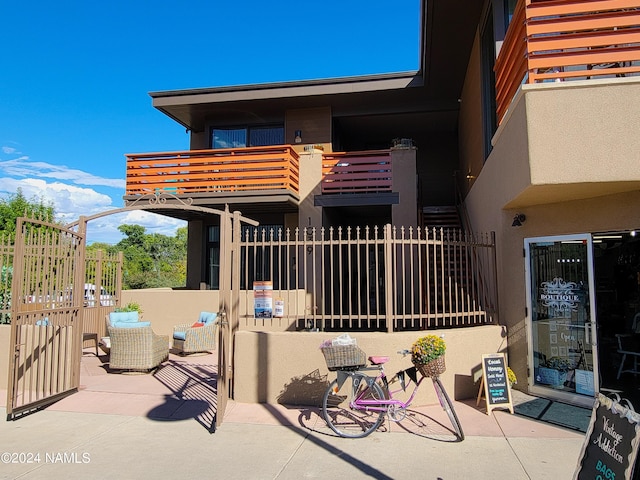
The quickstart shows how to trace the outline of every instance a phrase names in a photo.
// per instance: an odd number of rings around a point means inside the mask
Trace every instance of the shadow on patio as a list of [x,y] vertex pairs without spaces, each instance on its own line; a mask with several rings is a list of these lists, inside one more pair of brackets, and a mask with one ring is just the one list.
[[165,395],[165,403],[154,408],[146,415],[150,418],[155,420],[172,421],[194,418],[212,433],[215,429],[215,423],[217,400],[217,366],[190,363],[186,360],[178,361],[170,359],[153,373],[154,377],[173,393]]
[[172,354],[158,369],[147,374],[135,374],[119,373],[109,369],[107,355],[97,356],[85,348],[81,361],[81,370],[79,391],[49,406],[46,410],[133,416],[143,416],[155,421],[176,421],[194,419],[209,431],[214,423],[217,406],[217,352],[199,356],[183,357]]

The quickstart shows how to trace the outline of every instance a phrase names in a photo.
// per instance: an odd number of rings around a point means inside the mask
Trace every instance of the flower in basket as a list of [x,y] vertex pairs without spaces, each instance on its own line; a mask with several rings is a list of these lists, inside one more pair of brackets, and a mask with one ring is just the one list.
[[444,341],[440,336],[434,335],[428,335],[418,339],[412,346],[411,350],[412,356],[412,362],[415,364],[426,364],[444,355],[445,354],[446,346]]
[[561,372],[566,372],[573,368],[571,363],[568,359],[560,357],[555,356],[550,358],[544,363],[544,367],[557,370]]
[[507,378],[510,384],[513,385],[517,384],[517,378],[515,374],[511,368],[509,367],[507,367]]

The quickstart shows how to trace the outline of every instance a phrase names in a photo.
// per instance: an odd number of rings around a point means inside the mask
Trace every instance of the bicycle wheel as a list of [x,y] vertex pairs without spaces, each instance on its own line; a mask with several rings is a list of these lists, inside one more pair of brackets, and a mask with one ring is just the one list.
[[339,389],[337,379],[331,383],[324,394],[322,405],[322,413],[327,424],[334,432],[343,437],[354,438],[365,437],[378,428],[383,420],[385,411],[370,411],[350,405],[356,398],[379,401],[386,399],[383,390],[377,383],[373,383],[371,387],[367,386],[366,376],[360,375],[353,375],[347,379]]
[[438,377],[432,377],[433,384],[440,403],[442,407],[446,412],[448,416],[456,434],[462,442],[465,437],[462,428],[450,399]]

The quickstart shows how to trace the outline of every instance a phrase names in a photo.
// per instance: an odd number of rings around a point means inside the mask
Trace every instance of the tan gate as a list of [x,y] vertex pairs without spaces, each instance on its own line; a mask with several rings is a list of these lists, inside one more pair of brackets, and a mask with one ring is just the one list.
[[159,193],[144,196],[123,208],[107,211],[88,217],[82,217],[77,221],[68,225],[68,228],[76,228],[81,232],[85,232],[87,223],[91,220],[105,216],[132,210],[185,210],[218,215],[220,219],[221,250],[220,269],[220,294],[218,344],[219,348],[218,355],[217,401],[214,428],[222,424],[228,399],[233,393],[233,334],[239,329],[240,267],[240,257],[241,223],[257,226],[257,222],[242,216],[237,212],[230,213],[227,206],[224,211],[205,207],[195,206],[170,194]]
[[217,404],[215,424],[216,428],[222,424],[228,398],[233,396],[233,334],[239,329],[240,268],[241,221],[256,226],[258,223],[243,217],[236,211],[231,215],[227,207],[220,217],[220,295],[218,353]]
[[7,397],[7,419],[15,419],[21,415],[50,404],[63,397],[77,391],[79,385],[80,361],[82,342],[82,306],[85,269],[84,260],[84,231],[76,232],[54,224],[34,219],[17,219],[11,293],[11,325],[8,392]]

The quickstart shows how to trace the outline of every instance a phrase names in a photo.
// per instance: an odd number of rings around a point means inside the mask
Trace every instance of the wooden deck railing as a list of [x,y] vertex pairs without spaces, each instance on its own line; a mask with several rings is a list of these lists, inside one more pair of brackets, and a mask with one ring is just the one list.
[[500,123],[521,84],[551,81],[557,82],[608,77],[624,77],[640,74],[640,0],[519,0],[495,65],[497,117]]
[[322,194],[339,193],[365,193],[391,191],[392,187],[392,169],[391,156],[389,150],[379,151],[356,152],[324,154],[322,162]]
[[126,188],[126,195],[138,195],[158,193],[186,194],[199,193],[220,193],[268,190],[287,190],[299,194],[299,156],[289,145],[276,146],[243,148],[136,154],[127,155]]

